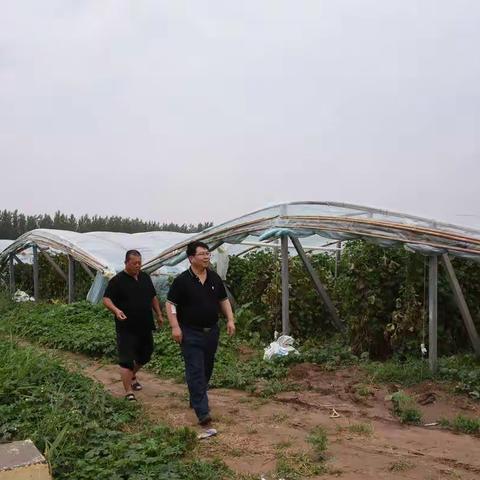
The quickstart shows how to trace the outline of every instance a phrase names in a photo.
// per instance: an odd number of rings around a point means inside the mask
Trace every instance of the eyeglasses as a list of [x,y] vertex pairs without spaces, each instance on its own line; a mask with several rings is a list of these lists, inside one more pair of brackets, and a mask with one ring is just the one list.
[[205,257],[211,257],[211,252],[200,252],[202,253],[198,253],[194,256]]

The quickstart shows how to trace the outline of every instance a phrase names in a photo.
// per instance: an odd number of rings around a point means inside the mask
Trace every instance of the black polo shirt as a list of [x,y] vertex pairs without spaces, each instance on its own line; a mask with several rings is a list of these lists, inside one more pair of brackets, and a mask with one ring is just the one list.
[[117,332],[126,331],[137,333],[144,333],[155,329],[152,310],[152,301],[156,294],[152,281],[149,275],[143,272],[140,272],[137,280],[124,271],[122,271],[112,278],[109,282],[105,292],[104,297],[110,298],[114,305],[125,313],[127,320],[121,321],[115,318]]
[[203,285],[197,275],[190,268],[175,278],[168,292],[167,300],[171,303],[175,305],[178,319],[180,325],[185,324],[194,327],[213,327],[218,321],[218,316],[220,308],[219,303],[227,298],[226,290],[222,280],[216,272],[207,269],[207,276]]

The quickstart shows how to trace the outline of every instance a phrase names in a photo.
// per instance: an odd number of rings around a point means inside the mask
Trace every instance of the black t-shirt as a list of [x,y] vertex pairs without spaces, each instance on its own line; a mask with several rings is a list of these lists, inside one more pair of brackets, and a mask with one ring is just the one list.
[[124,270],[112,278],[109,282],[105,292],[104,297],[110,298],[114,305],[125,313],[127,318],[123,322],[115,318],[117,331],[128,331],[138,333],[147,332],[155,329],[152,311],[152,301],[156,294],[152,281],[149,275],[143,272],[139,272],[138,280],[128,274]]
[[190,268],[175,278],[168,292],[167,300],[171,303],[175,305],[178,319],[180,325],[184,324],[195,327],[213,327],[218,321],[219,303],[227,298],[225,287],[222,280],[217,273],[207,269],[207,277],[203,285],[197,275]]

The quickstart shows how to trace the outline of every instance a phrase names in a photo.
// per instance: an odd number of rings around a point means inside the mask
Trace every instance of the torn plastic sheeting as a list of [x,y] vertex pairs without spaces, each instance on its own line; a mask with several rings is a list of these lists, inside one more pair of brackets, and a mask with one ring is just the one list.
[[296,229],[286,228],[273,228],[266,231],[259,236],[259,240],[262,241],[271,239],[280,238],[283,236],[292,236],[298,238],[310,237],[316,234],[316,232],[312,230],[308,229],[302,229],[294,228]]
[[101,299],[102,299],[107,286],[109,280],[99,272],[97,272],[87,295],[86,300],[94,304],[100,303]]
[[260,235],[259,240],[262,241],[274,238],[280,238],[284,236],[294,235],[295,231],[287,228],[274,228],[268,230],[262,234]]
[[405,249],[407,250],[415,253],[419,253],[425,255],[441,255],[448,252],[447,251],[446,249],[442,249],[425,245],[406,243],[405,245]]
[[223,247],[219,247],[216,251],[217,255],[216,256],[216,272],[224,282],[226,280],[229,264],[229,256],[227,250]]
[[354,240],[359,238],[358,235],[347,233],[339,232],[327,231],[321,230],[323,231],[317,231],[313,232],[316,233],[320,236],[330,239],[334,240],[343,241]]
[[388,248],[393,247],[399,245],[399,242],[394,240],[389,240],[370,237],[364,237],[363,240],[364,240],[368,243],[376,245],[381,247]]
[[476,262],[480,262],[480,256],[471,254],[459,252],[453,252],[453,255],[467,260],[471,260]]

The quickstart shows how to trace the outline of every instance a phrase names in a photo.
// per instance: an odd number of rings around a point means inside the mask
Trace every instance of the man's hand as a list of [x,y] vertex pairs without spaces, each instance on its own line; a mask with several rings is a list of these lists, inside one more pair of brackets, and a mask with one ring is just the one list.
[[116,317],[119,321],[123,321],[127,319],[127,317],[122,310],[118,309],[115,311],[115,315]]
[[162,327],[164,322],[163,320],[163,316],[160,314],[159,316],[157,313],[157,324],[158,328],[161,328]]
[[182,342],[183,336],[182,332],[179,326],[172,328],[172,337],[176,343],[180,344]]
[[226,327],[227,329],[227,333],[229,336],[233,336],[234,335],[236,330],[235,325],[233,320],[228,320],[227,323]]

